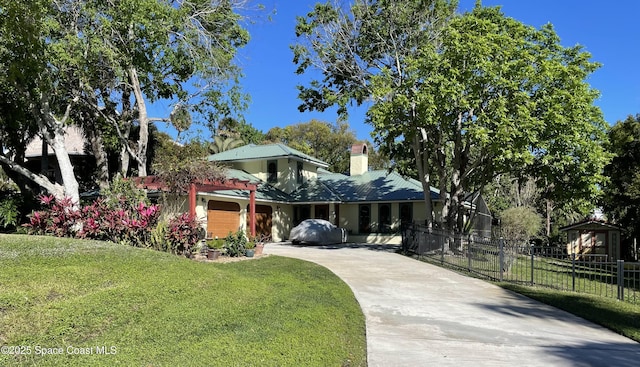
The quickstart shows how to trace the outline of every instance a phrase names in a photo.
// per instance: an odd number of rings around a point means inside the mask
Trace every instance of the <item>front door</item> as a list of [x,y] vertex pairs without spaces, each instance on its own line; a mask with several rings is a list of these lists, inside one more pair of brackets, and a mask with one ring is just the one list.
[[323,219],[329,221],[329,205],[327,204],[325,205],[315,205],[315,213],[314,218],[319,219]]

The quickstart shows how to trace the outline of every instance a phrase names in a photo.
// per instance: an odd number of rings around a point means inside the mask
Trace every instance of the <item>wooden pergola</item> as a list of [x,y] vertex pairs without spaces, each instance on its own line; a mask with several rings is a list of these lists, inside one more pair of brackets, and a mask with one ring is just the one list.
[[[216,180],[206,180],[190,183],[188,190],[189,204],[189,214],[194,218],[196,214],[196,196],[197,192],[209,192],[223,190],[249,190],[249,224],[251,236],[255,236],[256,232],[255,203],[257,184],[242,180],[234,179],[218,179]],[[168,187],[158,176],[148,176],[146,177],[137,177],[133,179],[140,188],[146,189],[166,191]]]

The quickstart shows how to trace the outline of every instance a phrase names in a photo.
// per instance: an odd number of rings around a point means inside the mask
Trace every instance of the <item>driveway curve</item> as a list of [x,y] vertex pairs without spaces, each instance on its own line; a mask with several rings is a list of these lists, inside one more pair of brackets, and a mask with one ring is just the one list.
[[471,278],[394,253],[395,247],[382,245],[294,246],[287,244],[269,244],[265,249],[265,253],[310,261],[326,267],[346,282],[351,288],[360,304],[366,319],[368,366],[636,366],[640,365],[640,344],[578,317],[478,279]]

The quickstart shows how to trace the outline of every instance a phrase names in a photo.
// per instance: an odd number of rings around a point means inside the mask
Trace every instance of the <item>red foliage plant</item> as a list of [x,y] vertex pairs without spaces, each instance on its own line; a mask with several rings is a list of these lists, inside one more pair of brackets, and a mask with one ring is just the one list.
[[25,225],[31,234],[47,234],[62,237],[73,237],[124,242],[134,246],[143,247],[149,243],[150,233],[157,223],[160,208],[156,205],[148,205],[142,202],[135,206],[111,206],[106,200],[99,198],[92,203],[80,208],[75,207],[69,198],[56,199],[52,196],[39,196],[40,202],[47,209],[34,212],[30,218],[30,223]]
[[201,227],[198,219],[192,216],[188,213],[184,213],[170,220],[168,224],[168,229],[165,235],[165,238],[170,245],[171,252],[180,255],[190,256],[193,248],[197,243],[201,236]]

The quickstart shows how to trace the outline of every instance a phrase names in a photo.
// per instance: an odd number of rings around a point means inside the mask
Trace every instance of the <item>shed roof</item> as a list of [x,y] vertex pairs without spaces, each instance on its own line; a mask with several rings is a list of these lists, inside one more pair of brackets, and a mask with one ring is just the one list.
[[564,227],[559,228],[560,231],[565,231],[587,227],[592,226],[598,226],[609,229],[621,230],[620,227],[602,220],[591,219],[587,219]]

